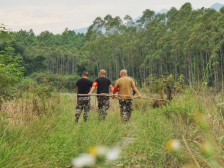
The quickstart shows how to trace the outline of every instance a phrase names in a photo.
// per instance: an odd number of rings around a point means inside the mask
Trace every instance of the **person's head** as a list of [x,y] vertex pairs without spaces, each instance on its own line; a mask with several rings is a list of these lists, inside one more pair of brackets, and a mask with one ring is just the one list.
[[89,76],[89,75],[88,71],[84,71],[82,75],[83,78],[88,78]]
[[106,72],[103,68],[102,70],[100,70],[99,76],[101,77],[105,77],[106,76]]
[[127,76],[127,70],[124,69],[120,71],[120,77],[124,77]]

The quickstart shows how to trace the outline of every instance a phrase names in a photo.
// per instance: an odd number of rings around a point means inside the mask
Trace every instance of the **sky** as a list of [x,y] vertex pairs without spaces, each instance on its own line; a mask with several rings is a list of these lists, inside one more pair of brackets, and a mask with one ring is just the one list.
[[130,15],[133,19],[141,15],[144,10],[147,9],[158,11],[162,9],[170,9],[171,7],[175,7],[179,9],[184,3],[189,2],[191,3],[193,8],[196,9],[203,7],[208,8],[217,2],[223,4],[224,4],[224,0],[158,0],[0,0],[0,24],[3,23],[4,24],[13,31],[17,31],[21,29],[26,30],[33,29],[36,35],[43,31],[47,30],[55,34],[63,32],[66,27],[71,30],[80,28],[87,27],[92,24],[93,20],[97,17],[103,17],[110,13],[114,17],[119,15],[122,19],[126,14]]

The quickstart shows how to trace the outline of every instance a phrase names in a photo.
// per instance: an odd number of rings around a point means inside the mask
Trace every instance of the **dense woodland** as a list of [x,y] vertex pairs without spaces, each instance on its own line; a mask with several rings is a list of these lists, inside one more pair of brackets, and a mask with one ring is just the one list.
[[172,74],[176,80],[182,74],[184,75],[187,83],[193,85],[203,82],[209,85],[220,89],[223,88],[224,74],[224,62],[223,58],[224,52],[224,7],[221,8],[219,12],[213,9],[208,9],[204,8],[193,10],[190,3],[185,3],[179,10],[173,7],[165,14],[155,14],[155,12],[148,9],[144,11],[142,17],[135,22],[128,15],[122,20],[119,16],[113,18],[110,14],[102,18],[96,18],[86,34],[77,34],[72,30],[65,29],[64,33],[55,35],[49,31],[45,31],[36,36],[32,30],[29,31],[21,30],[17,32],[9,32],[5,37],[0,39],[0,50],[4,50],[6,41],[10,41],[14,50],[13,56],[19,55],[22,56],[22,64],[25,68],[25,76],[31,76],[38,77],[38,75],[48,72],[48,76],[60,75],[64,76],[68,75],[78,77],[84,69],[89,71],[92,79],[96,78],[100,69],[106,69],[108,77],[114,81],[118,78],[120,70],[124,68],[129,71],[129,75],[136,79],[140,83],[144,83],[149,75],[164,76]]

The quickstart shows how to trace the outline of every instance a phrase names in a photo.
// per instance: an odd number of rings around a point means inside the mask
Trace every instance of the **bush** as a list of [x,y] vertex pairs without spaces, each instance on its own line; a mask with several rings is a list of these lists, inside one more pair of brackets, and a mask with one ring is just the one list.
[[176,81],[175,82],[174,77],[172,74],[167,77],[162,76],[158,77],[157,76],[152,74],[153,75],[148,76],[148,77],[146,80],[146,84],[149,85],[150,90],[152,93],[156,93],[159,94],[162,99],[164,99],[165,95],[168,100],[172,100],[174,95],[175,94],[179,93],[185,90],[186,89],[185,82],[185,77],[182,75],[179,76],[178,81]]
[[[10,95],[11,90],[12,92],[12,87],[14,86],[22,79],[23,75],[24,68],[21,65],[21,57],[19,56],[13,57],[14,50],[11,45],[10,42],[6,42],[5,45],[5,47],[3,51],[0,51],[0,109],[1,107],[1,103],[3,99],[4,99]],[[0,29],[1,31],[1,26]]]
[[79,78],[81,78],[76,75],[69,75],[65,76],[57,74],[53,74],[49,72],[48,73],[44,72],[45,73],[35,73],[31,75],[31,78],[35,80],[38,84],[49,84],[51,81],[53,85],[58,91],[74,91],[74,90],[76,87],[76,83]]
[[2,108],[0,114],[3,113],[7,114],[7,117],[11,117],[8,120],[15,125],[20,125],[21,123],[25,125],[28,124],[28,125],[34,120],[36,120],[43,117],[44,116],[51,116],[52,114],[51,112],[57,107],[60,102],[60,97],[51,83],[45,85],[45,84],[38,85],[34,80],[27,78],[25,78],[16,86],[17,90],[13,95],[13,99],[11,100],[4,100],[2,104]]

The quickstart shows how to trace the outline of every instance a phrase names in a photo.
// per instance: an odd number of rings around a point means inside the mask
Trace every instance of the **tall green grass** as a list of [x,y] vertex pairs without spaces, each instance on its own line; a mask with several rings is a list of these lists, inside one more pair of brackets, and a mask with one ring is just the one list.
[[119,114],[116,112],[111,111],[106,121],[99,121],[97,111],[91,111],[89,117],[89,121],[84,123],[82,117],[78,124],[75,124],[75,103],[72,97],[64,95],[66,96],[62,96],[62,100],[57,109],[51,112],[52,113],[51,117],[46,117],[46,116],[32,124],[27,126],[7,126],[1,131],[0,146],[0,167],[10,168],[15,167],[60,167],[71,166],[71,159],[83,152],[87,152],[91,146],[101,145],[105,145],[109,146],[114,145],[121,140],[125,133],[125,127],[118,118]]
[[[2,129],[0,131],[0,167],[8,168],[15,167],[21,168],[32,167],[72,167],[71,162],[72,159],[82,153],[88,152],[88,149],[93,146],[100,145],[113,146],[119,144],[122,149],[122,154],[119,161],[115,162],[107,162],[106,165],[96,165],[93,167],[196,167],[195,160],[202,167],[213,167],[224,166],[224,143],[223,139],[224,128],[222,107],[215,105],[222,100],[221,95],[196,93],[188,89],[186,92],[175,96],[173,101],[166,104],[162,107],[155,109],[152,108],[152,102],[147,100],[134,100],[133,112],[131,122],[126,124],[122,123],[120,119],[119,108],[117,100],[111,100],[111,107],[108,113],[108,118],[104,121],[99,121],[97,111],[95,110],[95,99],[91,100],[92,106],[88,122],[84,122],[82,116],[78,124],[75,123],[75,110],[76,104],[74,94],[61,94],[59,104],[50,110],[47,114],[42,116],[39,120],[34,120],[29,124],[12,125],[6,117],[2,116],[0,125]],[[181,148],[179,152],[169,152],[166,148],[166,143],[171,139],[178,139],[181,143]],[[213,154],[209,155],[201,150],[204,142],[209,142],[212,147]],[[130,138],[130,142],[122,143],[124,136],[126,139]]]
[[[224,146],[223,135],[224,131],[223,114],[219,112],[216,104],[218,100],[214,102],[214,96],[212,94],[206,95],[197,93],[197,95],[190,90],[188,90],[181,95],[176,96],[175,100],[160,108],[154,109],[150,106],[145,110],[138,110],[134,111],[131,124],[133,134],[137,139],[125,149],[123,153],[123,157],[120,164],[124,167],[197,167],[196,161],[201,167],[220,167],[224,166]],[[166,146],[167,142],[172,139],[178,139],[181,143],[181,148],[179,152],[171,152],[167,151]],[[212,145],[207,149],[203,149],[203,143],[208,143]],[[144,107],[144,102],[141,102],[141,106]],[[185,144],[184,139],[186,139],[187,145]],[[145,102],[146,106],[149,102]],[[138,103],[137,107],[139,107]]]

